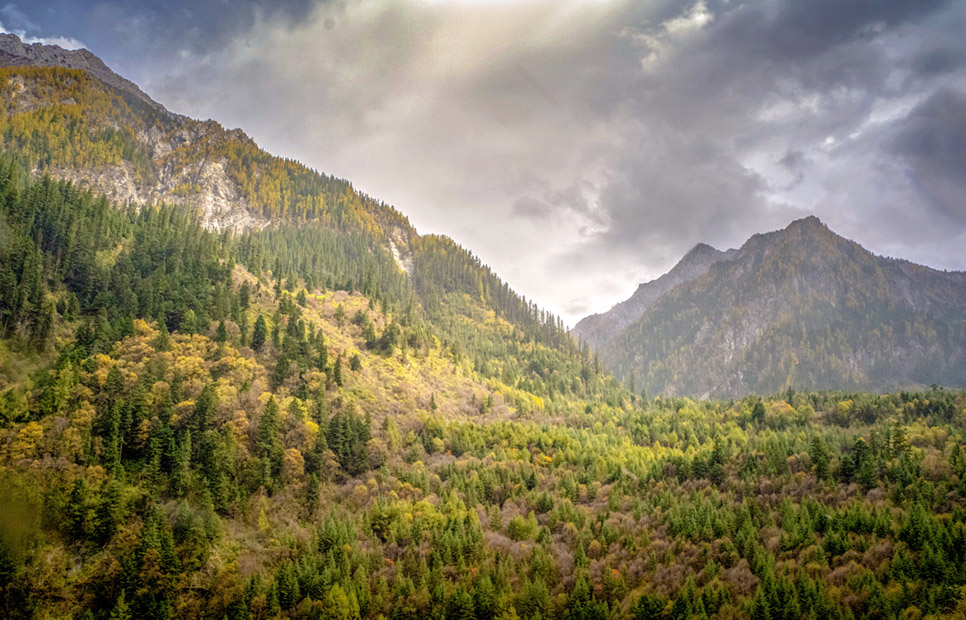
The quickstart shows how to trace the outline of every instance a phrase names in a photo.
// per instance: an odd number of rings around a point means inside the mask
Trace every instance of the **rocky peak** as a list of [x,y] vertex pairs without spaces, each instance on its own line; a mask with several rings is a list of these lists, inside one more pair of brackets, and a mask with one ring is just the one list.
[[793,221],[789,224],[788,228],[799,227],[805,227],[813,229],[821,229],[828,230],[828,228],[821,220],[821,219],[814,215],[810,215]]
[[[205,226],[213,230],[261,228],[267,224],[267,220],[253,211],[229,172],[225,158],[206,154],[205,147],[231,142],[257,146],[241,129],[226,130],[215,121],[197,121],[169,112],[128,80],[118,75],[87,49],[67,50],[55,45],[25,44],[14,34],[0,34],[0,67],[54,67],[82,71],[122,96],[139,120],[129,126],[145,158],[141,160],[142,169],[137,169],[132,161],[125,160],[113,165],[84,167],[51,166],[43,171],[103,193],[119,203],[143,204],[161,201],[183,205],[199,213]],[[9,96],[44,105],[51,95],[19,77],[20,88]],[[29,113],[32,106],[18,106],[13,99],[5,102],[7,114]],[[98,120],[89,129],[117,128],[114,119]],[[165,122],[156,123],[159,114]]]
[[686,254],[682,260],[692,260],[699,259],[705,256],[713,256],[718,254],[721,252],[713,247],[705,243],[698,243]]
[[[966,302],[966,274],[942,272],[874,254],[857,243],[832,231],[817,217],[805,217],[779,230],[753,235],[740,249],[707,268],[703,274],[676,285],[648,304],[633,323],[603,339],[597,349],[603,361],[627,376],[631,372],[643,380],[649,393],[712,395],[724,398],[750,392],[771,393],[790,385],[813,388],[882,390],[919,385],[941,378],[950,385],[963,385],[966,338],[961,312]],[[697,247],[666,275],[644,286],[622,307],[646,290],[658,291],[654,285],[695,264],[694,257],[713,252]]]
[[616,305],[605,313],[592,315],[580,321],[574,328],[575,333],[592,347],[598,347],[636,320],[657,300],[666,293],[682,283],[689,282],[707,273],[714,263],[732,259],[737,250],[720,251],[704,243],[698,243],[667,273],[656,279],[641,284],[630,298]]
[[163,106],[153,100],[135,84],[112,71],[103,61],[87,49],[68,50],[56,45],[45,45],[40,43],[24,44],[17,35],[5,33],[0,35],[0,66],[23,66],[28,65],[48,67],[59,67],[86,71],[106,84],[133,97],[159,112],[170,114]]

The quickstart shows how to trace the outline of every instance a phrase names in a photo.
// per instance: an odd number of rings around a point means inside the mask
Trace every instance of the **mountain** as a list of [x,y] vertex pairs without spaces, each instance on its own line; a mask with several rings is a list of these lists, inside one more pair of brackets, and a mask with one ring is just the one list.
[[699,243],[690,251],[669,272],[654,280],[641,284],[632,296],[626,300],[617,304],[605,313],[591,315],[578,322],[573,331],[580,338],[594,349],[602,346],[613,336],[619,333],[638,319],[653,303],[670,290],[683,283],[689,282],[706,273],[713,264],[730,259],[737,251],[731,250],[723,252],[703,243]]
[[[590,421],[628,406],[630,395],[610,374],[595,369],[559,320],[516,293],[473,255],[445,236],[418,234],[399,211],[337,179],[266,153],[240,131],[168,113],[87,53],[23,45],[8,36],[0,82],[0,585],[0,617],[279,617],[320,617],[319,606],[376,619],[399,607],[442,613],[443,603],[429,603],[429,583],[449,601],[454,592],[434,572],[490,562],[498,548],[484,548],[483,531],[501,538],[509,525],[517,542],[536,538],[536,519],[509,513],[485,527],[476,508],[480,501],[500,512],[506,499],[536,491],[537,468],[530,456],[551,420]],[[80,569],[46,594],[42,564],[51,552]],[[502,573],[489,597],[504,610],[524,578],[522,568]],[[376,594],[385,560],[417,570],[396,580],[400,592]],[[483,470],[479,488],[460,498],[453,485],[486,457],[501,465]],[[313,573],[312,582],[292,588],[294,548]],[[424,535],[438,542],[433,558],[424,553]],[[377,540],[401,551],[371,554]],[[289,574],[280,598],[275,574]],[[418,578],[410,602],[405,579]]]
[[966,273],[937,271],[906,261],[876,256],[853,242],[836,235],[814,216],[794,222],[783,230],[753,236],[739,250],[722,253],[703,250],[704,261],[695,260],[693,251],[667,275],[641,287],[636,295],[607,314],[582,320],[576,332],[596,344],[604,362],[651,393],[702,395],[733,397],[751,392],[773,393],[788,387],[807,389],[847,389],[879,391],[934,384],[966,386]]
[[[585,364],[561,321],[514,292],[475,256],[442,235],[420,236],[401,213],[385,203],[355,190],[350,182],[323,174],[298,163],[268,154],[239,129],[227,130],[214,121],[199,121],[169,112],[86,50],[67,51],[55,46],[25,45],[14,35],[1,35],[0,42],[9,66],[0,68],[0,146],[34,175],[49,175],[138,210],[163,203],[197,219],[204,229],[228,234],[226,252],[260,278],[264,272],[291,289],[300,281],[309,287],[358,291],[419,318],[447,345],[472,358],[482,370],[525,381],[507,360],[489,364],[484,358],[537,344],[549,351],[531,349],[528,355],[549,355],[571,366],[571,370],[552,380],[554,392]],[[127,308],[98,303],[111,320],[128,314],[156,318],[161,312],[171,329],[179,329],[188,310],[206,321],[217,314],[197,299],[164,300],[155,295]],[[12,333],[24,308],[11,307],[5,325],[6,335]],[[520,331],[512,348],[497,335],[505,326]],[[476,321],[481,313],[504,325]],[[535,371],[549,361],[522,364]],[[548,377],[537,375],[535,385],[548,385]],[[19,332],[30,331],[30,325],[19,325]],[[92,241],[93,251],[107,251]]]

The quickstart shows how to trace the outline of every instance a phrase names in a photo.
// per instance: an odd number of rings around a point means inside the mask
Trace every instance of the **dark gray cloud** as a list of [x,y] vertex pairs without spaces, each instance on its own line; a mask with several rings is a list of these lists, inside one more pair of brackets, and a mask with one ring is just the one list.
[[242,127],[270,150],[355,181],[356,186],[399,206],[421,230],[448,233],[484,259],[521,291],[573,321],[586,311],[600,311],[631,293],[639,281],[660,275],[699,240],[724,248],[808,213],[818,214],[834,229],[879,251],[949,268],[966,268],[963,95],[966,90],[966,3],[934,0],[658,0],[344,0],[336,2],[90,2],[45,0],[20,7],[22,27],[79,38],[172,109]]
[[904,118],[897,122],[898,128],[893,144],[896,153],[900,155],[908,167],[909,176],[916,188],[938,209],[960,224],[966,223],[966,93],[949,89],[941,89],[917,106]]

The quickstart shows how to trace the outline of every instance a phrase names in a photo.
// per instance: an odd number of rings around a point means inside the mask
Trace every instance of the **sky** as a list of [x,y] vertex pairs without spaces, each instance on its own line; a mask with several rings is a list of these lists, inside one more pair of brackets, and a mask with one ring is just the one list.
[[515,289],[573,324],[587,313],[604,311],[668,269],[699,241],[724,249],[810,214],[878,254],[906,258],[941,269],[966,269],[966,36],[966,0],[891,0],[239,0],[31,0],[0,7],[0,29],[33,41],[88,48],[170,110],[243,129],[267,150],[353,182],[356,188],[398,207],[421,232],[445,233],[480,257]]

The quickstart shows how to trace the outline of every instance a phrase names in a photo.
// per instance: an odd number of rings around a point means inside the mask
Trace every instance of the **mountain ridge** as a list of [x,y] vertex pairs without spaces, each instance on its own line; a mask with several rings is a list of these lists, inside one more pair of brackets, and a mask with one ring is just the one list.
[[635,321],[652,304],[662,295],[680,284],[693,280],[707,271],[714,263],[724,260],[728,260],[735,250],[720,251],[705,243],[698,243],[667,273],[653,280],[640,284],[632,296],[626,300],[615,305],[607,312],[590,315],[577,323],[572,331],[592,348],[597,348],[608,340],[607,334],[617,333]]
[[[162,202],[183,205],[198,212],[206,229],[242,231],[261,228],[272,222],[292,218],[331,218],[333,224],[383,228],[385,238],[396,228],[402,228],[402,239],[413,235],[407,220],[388,205],[355,192],[350,182],[320,173],[299,163],[266,153],[241,129],[227,129],[214,120],[198,120],[169,111],[142,91],[137,85],[116,73],[88,49],[70,50],[38,43],[26,45],[15,35],[0,35],[0,95],[0,101],[6,109],[7,140],[0,146],[19,150],[29,158],[28,165],[36,173],[46,173],[105,194],[117,202],[143,204]],[[46,140],[60,140],[51,150]],[[24,128],[39,127],[35,136]]]
[[[434,320],[451,320],[453,312],[476,316],[490,312],[513,325],[522,341],[537,341],[570,357],[577,348],[559,319],[517,294],[477,257],[445,236],[418,234],[406,217],[391,205],[356,190],[350,181],[321,173],[298,162],[266,153],[240,129],[227,129],[215,121],[191,119],[145,103],[134,89],[86,50],[69,51],[49,46],[25,46],[14,36],[5,40],[18,59],[16,65],[0,67],[0,149],[15,157],[35,178],[49,175],[106,197],[117,206],[175,205],[207,229],[241,241],[237,250],[251,260],[254,272],[270,271],[275,278],[287,272],[289,284],[300,274],[313,286],[357,290],[380,300],[419,308]],[[441,330],[457,341],[465,336],[448,324]],[[264,263],[265,245],[277,256],[275,265]],[[476,347],[490,337],[477,334]],[[483,331],[480,324],[469,331]],[[209,314],[199,307],[196,314]]]
[[59,67],[86,71],[103,82],[131,95],[156,110],[174,116],[180,116],[169,111],[145,93],[133,82],[114,72],[97,56],[87,49],[68,50],[56,45],[48,45],[41,43],[25,44],[17,35],[10,33],[0,33],[0,67],[29,65],[36,66]]
[[812,216],[794,221],[783,229],[753,235],[726,260],[715,261],[702,273],[667,290],[651,301],[627,327],[603,334],[596,349],[605,363],[627,379],[640,380],[649,393],[730,397],[749,392],[770,393],[789,387],[808,389],[886,389],[916,387],[937,382],[957,386],[966,384],[966,323],[959,308],[966,304],[966,272],[940,271],[904,260],[875,255],[855,242],[833,232],[819,219]]

